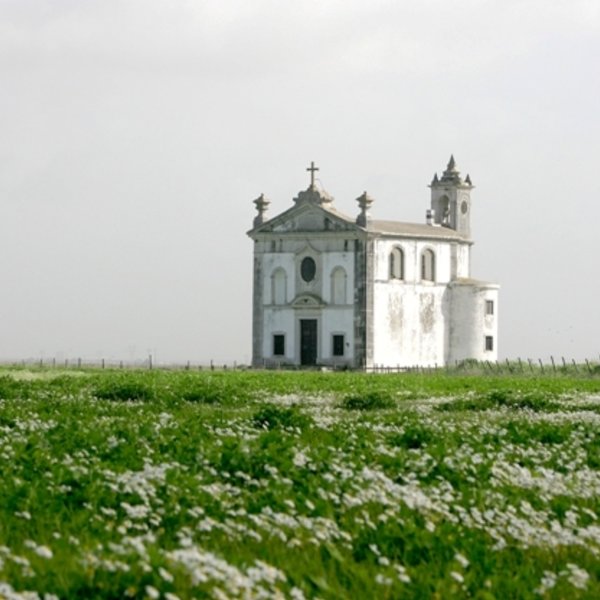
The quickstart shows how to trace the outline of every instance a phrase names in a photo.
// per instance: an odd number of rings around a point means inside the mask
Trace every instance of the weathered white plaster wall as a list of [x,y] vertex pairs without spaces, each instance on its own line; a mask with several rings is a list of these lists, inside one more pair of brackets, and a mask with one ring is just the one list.
[[458,278],[466,278],[470,277],[471,264],[470,254],[471,246],[467,244],[456,244],[457,261],[456,274],[455,276]]
[[[450,314],[447,286],[452,277],[452,265],[454,261],[454,271],[468,272],[468,251],[462,250],[466,245],[437,240],[385,239],[376,241],[374,268],[375,273],[373,318],[374,322],[374,342],[373,363],[377,365],[394,366],[439,366],[446,363]],[[403,280],[389,280],[389,256],[393,247],[403,248],[405,264]],[[435,252],[435,282],[421,281],[421,253],[429,248]]]
[[[467,359],[474,359],[480,361],[488,360],[493,361],[497,360],[498,336],[498,285],[480,282],[457,282],[452,285],[451,294],[452,318],[450,330],[450,352],[448,359],[450,363]],[[493,336],[493,351],[485,351],[485,336]],[[494,315],[486,315],[486,299],[494,302]]]
[[373,361],[375,365],[394,366],[433,366],[443,364],[446,344],[445,336],[447,315],[445,300],[446,286],[438,284],[391,281],[392,282],[376,282],[374,294],[374,348]]
[[[283,363],[300,364],[299,320],[305,318],[315,318],[318,322],[318,363],[323,364],[333,364],[338,365],[351,364],[354,359],[354,287],[355,283],[353,242],[340,237],[326,240],[308,239],[293,239],[277,243],[278,252],[263,252],[262,259],[264,276],[263,283],[263,305],[264,309],[262,350],[266,363]],[[286,305],[273,306],[272,301],[272,274],[278,269],[283,269],[287,277]],[[337,267],[343,267],[345,274],[345,303],[332,305],[332,292],[331,275]],[[317,275],[313,282],[305,282],[300,278],[299,265],[304,256],[313,256],[317,265]],[[306,292],[323,300],[324,306],[306,307],[292,307],[293,300]],[[332,334],[343,334],[345,338],[345,353],[343,357],[332,355]],[[273,334],[285,334],[285,356],[273,356]]]
[[346,304],[353,304],[354,274],[354,253],[349,252],[330,252],[323,254],[323,270],[326,275],[323,282],[322,297],[325,302],[332,303],[331,292],[331,275],[336,267],[340,266],[345,270],[346,276],[346,283],[345,290]]
[[[448,283],[452,278],[452,242],[436,240],[418,240],[407,238],[398,238],[394,239],[383,238],[376,241],[375,246],[374,274],[375,280],[388,280],[389,274],[389,256],[394,246],[403,249],[405,262],[405,282],[419,282],[421,277],[421,254],[426,248],[434,251],[436,259],[436,283]],[[469,273],[469,245],[455,243],[456,265],[456,271],[459,277],[467,277]]]
[[[354,310],[352,306],[348,307],[330,307],[323,309],[323,315],[321,323],[322,336],[320,342],[320,356],[324,364],[351,364],[354,359]],[[333,334],[343,334],[345,337],[344,357],[332,356],[332,338]]]
[[273,304],[272,291],[272,276],[276,269],[281,268],[286,272],[286,301],[289,302],[295,295],[295,279],[294,275],[295,271],[294,260],[294,256],[288,253],[266,253],[262,256],[264,277],[263,282],[263,304],[268,305]]
[[[277,362],[294,362],[295,334],[293,313],[287,307],[272,307],[264,309],[263,357],[269,361],[270,360]],[[285,334],[285,356],[273,356],[273,334]]]

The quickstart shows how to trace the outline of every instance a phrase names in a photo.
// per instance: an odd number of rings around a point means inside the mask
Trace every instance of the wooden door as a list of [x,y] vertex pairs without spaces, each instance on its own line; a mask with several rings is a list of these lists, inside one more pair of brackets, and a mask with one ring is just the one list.
[[317,319],[300,319],[300,351],[301,365],[316,365],[317,361],[317,345],[318,341],[317,330]]

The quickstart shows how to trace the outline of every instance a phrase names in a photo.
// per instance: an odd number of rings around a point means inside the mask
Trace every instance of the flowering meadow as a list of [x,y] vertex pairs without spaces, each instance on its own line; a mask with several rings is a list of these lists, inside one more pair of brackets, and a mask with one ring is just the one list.
[[0,599],[115,598],[185,599],[190,598],[390,599],[395,598],[600,598],[600,380],[599,376],[461,376],[457,374],[407,374],[119,371],[79,371],[0,369]]

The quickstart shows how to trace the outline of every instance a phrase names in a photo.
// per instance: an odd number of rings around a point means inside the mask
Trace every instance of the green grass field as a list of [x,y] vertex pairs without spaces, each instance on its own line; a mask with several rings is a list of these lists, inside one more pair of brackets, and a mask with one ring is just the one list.
[[372,375],[353,373],[80,371],[0,369],[0,598],[64,598],[285,598],[358,599],[381,598],[600,598],[600,377],[584,373],[546,376]]

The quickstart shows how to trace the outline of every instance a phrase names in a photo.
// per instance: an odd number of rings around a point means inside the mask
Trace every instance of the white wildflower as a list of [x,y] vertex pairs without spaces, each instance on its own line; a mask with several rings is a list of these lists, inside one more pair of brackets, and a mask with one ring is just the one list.
[[583,569],[572,563],[567,563],[568,575],[568,579],[571,584],[575,587],[579,589],[585,589],[587,586],[589,578],[589,574]]
[[160,596],[160,591],[155,588],[152,586],[149,585],[145,586],[145,592],[148,597],[152,600],[157,600]]
[[376,575],[375,580],[376,583],[382,585],[392,585],[393,581],[389,578],[384,576],[384,575],[380,573]]
[[410,577],[407,572],[406,568],[402,565],[396,563],[395,568],[397,572],[398,578],[401,582],[406,583],[410,583],[411,581]]
[[16,592],[12,587],[9,583],[0,581],[0,597],[4,600],[39,600],[40,597],[37,592],[29,591]]
[[293,587],[290,591],[290,598],[293,600],[305,600],[305,598],[304,594],[301,589],[297,587]]
[[132,505],[126,502],[122,502],[121,505],[127,514],[130,519],[146,519],[151,511],[150,507],[144,504]]
[[309,462],[309,458],[301,451],[297,451],[294,456],[293,459],[293,465],[299,468],[305,467],[308,463]]
[[470,564],[468,559],[463,555],[460,553],[456,553],[454,557],[456,561],[460,563],[463,568],[467,568]]
[[450,576],[456,581],[459,583],[463,583],[464,582],[464,578],[463,575],[456,571],[452,571],[451,573],[450,571]]
[[545,571],[540,583],[539,587],[534,590],[534,592],[540,595],[544,595],[547,591],[551,589],[556,585],[557,581],[557,575],[550,571]]
[[35,550],[35,553],[39,556],[46,559],[50,559],[53,557],[53,553],[51,549],[46,546],[37,546]]
[[172,583],[174,579],[173,575],[168,571],[162,567],[159,567],[158,572],[159,576],[165,581],[169,583]]

